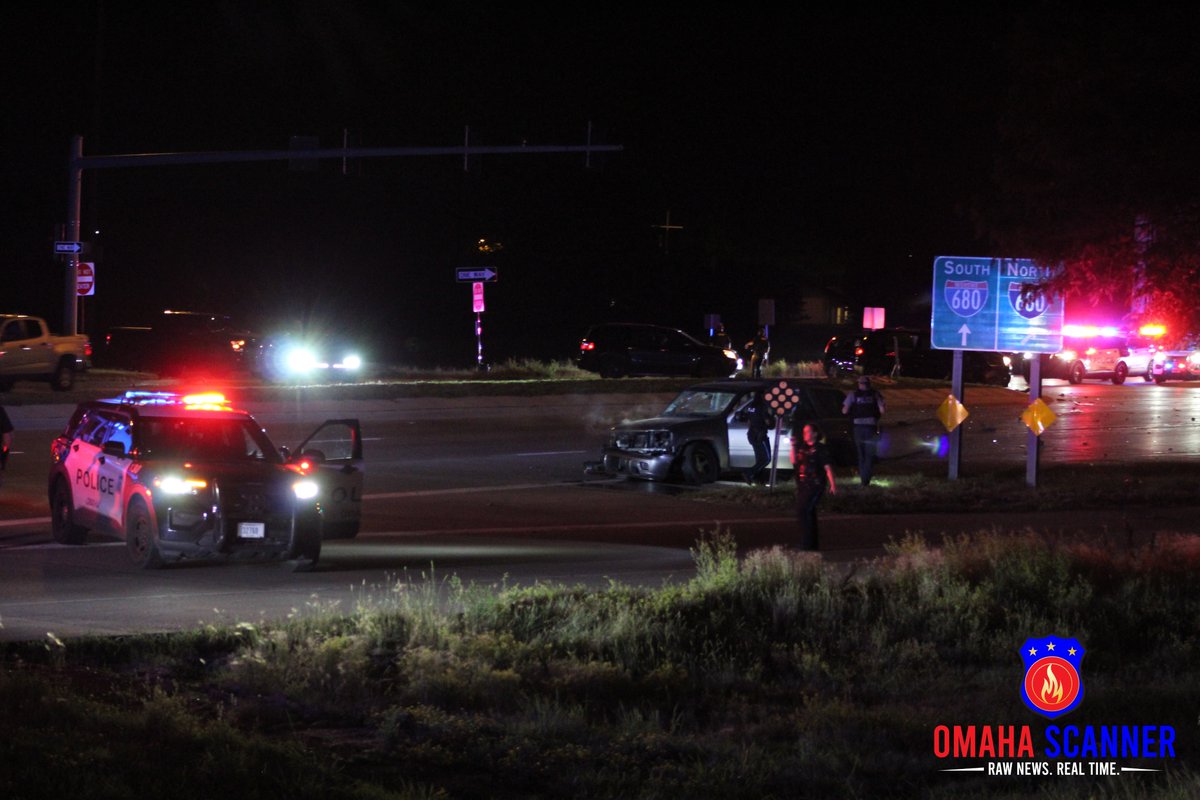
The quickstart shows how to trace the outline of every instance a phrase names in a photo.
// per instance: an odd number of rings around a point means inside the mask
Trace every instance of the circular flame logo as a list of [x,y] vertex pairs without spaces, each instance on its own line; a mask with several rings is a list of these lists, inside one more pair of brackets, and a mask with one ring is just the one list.
[[[1025,680],[1022,689],[1027,706],[1045,716],[1052,717],[1064,714],[1079,705],[1084,689],[1077,664],[1083,648],[1062,648],[1063,655],[1058,655],[1056,646],[1051,646],[1034,655],[1031,651],[1026,658]],[[1052,655],[1046,653],[1048,649]]]

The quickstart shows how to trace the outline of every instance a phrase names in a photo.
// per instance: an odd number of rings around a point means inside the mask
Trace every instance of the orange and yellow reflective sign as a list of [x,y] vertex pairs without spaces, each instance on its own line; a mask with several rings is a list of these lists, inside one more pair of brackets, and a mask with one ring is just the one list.
[[968,418],[969,412],[966,408],[955,396],[950,394],[937,409],[937,416],[948,432],[952,432]]
[[1057,416],[1043,400],[1039,397],[1022,413],[1021,418],[1029,429],[1039,436],[1056,420]]

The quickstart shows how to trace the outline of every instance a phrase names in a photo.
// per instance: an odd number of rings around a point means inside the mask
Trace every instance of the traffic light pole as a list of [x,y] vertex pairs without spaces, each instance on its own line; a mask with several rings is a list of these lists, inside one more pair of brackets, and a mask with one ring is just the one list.
[[[334,148],[298,150],[232,151],[133,154],[94,156],[83,156],[83,137],[77,135],[72,138],[69,162],[68,209],[67,235],[72,243],[80,240],[82,170],[132,167],[298,160],[350,159],[415,156],[462,156],[466,172],[469,156],[496,154],[523,154],[582,153],[589,167],[591,153],[622,151],[623,145],[591,145],[589,124],[588,144],[573,146],[547,145],[473,146],[466,139],[462,146],[432,147]],[[73,253],[67,260],[63,332],[70,335],[77,332],[77,300],[76,273],[79,256]]]

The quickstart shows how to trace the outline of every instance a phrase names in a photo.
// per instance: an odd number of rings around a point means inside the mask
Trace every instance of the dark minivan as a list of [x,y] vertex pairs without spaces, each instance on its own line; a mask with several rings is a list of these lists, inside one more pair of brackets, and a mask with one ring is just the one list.
[[597,373],[604,378],[616,378],[626,376],[664,376],[731,377],[741,369],[742,363],[736,351],[706,344],[678,329],[648,324],[624,323],[603,323],[590,327],[580,342],[576,363],[580,369]]

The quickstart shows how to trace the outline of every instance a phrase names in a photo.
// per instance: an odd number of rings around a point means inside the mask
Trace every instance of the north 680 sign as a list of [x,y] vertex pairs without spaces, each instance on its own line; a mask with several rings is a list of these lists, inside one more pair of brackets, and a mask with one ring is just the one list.
[[942,349],[997,351],[1058,352],[1062,346],[1063,303],[1061,299],[1045,291],[1042,286],[1054,273],[1054,269],[1041,266],[1028,259],[942,256],[935,259],[931,331],[932,346]]

